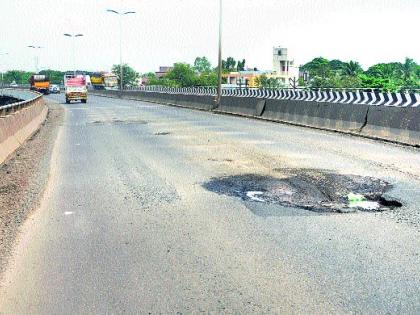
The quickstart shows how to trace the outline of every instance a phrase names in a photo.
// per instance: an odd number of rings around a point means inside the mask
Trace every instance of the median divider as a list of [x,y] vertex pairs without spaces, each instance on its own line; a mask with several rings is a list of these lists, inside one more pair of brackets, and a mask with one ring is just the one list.
[[0,164],[2,163],[39,129],[42,123],[45,121],[48,111],[43,98],[37,93],[32,93],[33,98],[16,104],[16,108],[9,107],[10,111],[0,116]]
[[[215,96],[182,94],[142,91],[125,91],[122,98],[125,98],[210,111],[252,117],[307,127],[344,133],[420,147],[420,107],[395,107],[360,104],[346,104],[340,103],[277,99],[270,99],[251,97],[223,96],[219,107],[214,109]],[[119,97],[119,91],[95,91],[96,95]]]

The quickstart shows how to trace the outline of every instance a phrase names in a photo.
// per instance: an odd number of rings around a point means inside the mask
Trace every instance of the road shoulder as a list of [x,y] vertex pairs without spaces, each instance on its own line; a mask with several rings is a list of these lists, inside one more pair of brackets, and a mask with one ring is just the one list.
[[52,102],[48,102],[47,105],[49,110],[47,118],[39,130],[18,149],[10,159],[0,165],[0,280],[6,268],[9,260],[13,252],[14,245],[21,227],[25,221],[33,211],[39,204],[49,178],[49,168],[52,152],[59,128],[62,124],[64,116],[64,108],[59,104]]

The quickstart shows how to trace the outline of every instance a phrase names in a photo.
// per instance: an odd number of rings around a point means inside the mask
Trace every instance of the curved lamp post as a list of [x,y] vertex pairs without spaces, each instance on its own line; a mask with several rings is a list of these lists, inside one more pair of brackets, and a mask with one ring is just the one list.
[[73,38],[72,43],[72,49],[73,67],[73,75],[76,76],[76,72],[75,55],[75,40],[77,37],[81,37],[85,35],[81,34],[73,34],[65,33],[64,36],[68,37]]
[[122,96],[123,86],[123,74],[122,55],[122,18],[123,16],[137,13],[134,11],[130,11],[122,12],[110,9],[108,9],[105,11],[116,14],[119,16],[119,20],[120,38],[119,48],[120,50],[120,92]]
[[28,45],[27,47],[35,50],[35,72],[38,73],[39,71],[39,57],[37,52],[38,50],[43,48],[44,47],[33,45]]

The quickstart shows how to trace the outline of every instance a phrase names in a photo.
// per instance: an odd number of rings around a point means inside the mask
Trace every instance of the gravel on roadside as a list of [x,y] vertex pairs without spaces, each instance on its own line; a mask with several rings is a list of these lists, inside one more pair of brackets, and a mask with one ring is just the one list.
[[47,118],[39,130],[18,149],[10,159],[0,165],[0,275],[5,270],[8,259],[12,254],[14,242],[19,232],[19,229],[34,208],[35,210],[40,201],[49,176],[49,167],[52,151],[59,127],[63,123],[64,109],[58,103],[47,103],[49,109]]

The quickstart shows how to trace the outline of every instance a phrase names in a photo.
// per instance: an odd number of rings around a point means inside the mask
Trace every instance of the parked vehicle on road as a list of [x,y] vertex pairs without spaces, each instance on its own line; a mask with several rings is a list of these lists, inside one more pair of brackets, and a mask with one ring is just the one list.
[[30,85],[30,89],[47,95],[51,92],[49,90],[50,84],[49,78],[47,75],[39,74],[35,74],[30,77],[29,81]]
[[66,76],[65,81],[65,93],[66,103],[68,104],[72,101],[81,101],[82,103],[86,103],[87,101],[87,91],[86,80],[84,75],[76,75],[76,77],[71,78]]
[[50,91],[50,93],[57,94],[61,93],[60,92],[60,87],[58,85],[54,84],[52,84],[49,89]]

